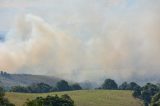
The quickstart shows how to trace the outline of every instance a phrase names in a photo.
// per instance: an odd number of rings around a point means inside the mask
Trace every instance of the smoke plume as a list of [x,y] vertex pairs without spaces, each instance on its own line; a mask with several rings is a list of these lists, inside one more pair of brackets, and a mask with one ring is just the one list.
[[[81,39],[69,33],[65,33],[62,31],[44,21],[43,19],[37,16],[29,14],[22,16],[18,18],[13,29],[11,29],[7,35],[5,42],[0,43],[0,69],[12,72],[16,72],[38,74],[44,74],[56,76],[71,80],[73,79],[80,82],[88,80],[91,81],[100,81],[105,78],[112,78],[120,82],[125,80],[134,81],[144,82],[151,81],[155,82],[160,81],[159,75],[160,75],[160,42],[160,24],[159,15],[160,9],[158,0],[153,3],[147,2],[146,5],[141,5],[145,2],[143,0],[133,8],[129,11],[127,7],[116,11],[112,11],[112,14],[110,13],[111,7],[113,8],[124,0],[118,0],[118,2],[115,0],[114,5],[105,8],[107,13],[103,17],[99,17],[98,12],[94,11],[95,15],[92,19],[95,23],[90,22],[88,27],[89,27],[93,30],[94,34],[86,40]],[[85,18],[89,22],[90,16],[87,17],[87,12]],[[123,14],[119,13],[123,12]]]

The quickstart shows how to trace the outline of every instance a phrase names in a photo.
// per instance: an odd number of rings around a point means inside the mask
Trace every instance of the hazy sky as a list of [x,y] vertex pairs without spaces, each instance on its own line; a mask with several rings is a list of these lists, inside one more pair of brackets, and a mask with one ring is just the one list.
[[101,33],[105,30],[105,26],[109,21],[114,19],[116,21],[118,17],[118,20],[122,20],[126,19],[126,21],[133,21],[129,19],[129,18],[136,14],[137,11],[142,11],[138,9],[142,6],[144,6],[145,7],[140,9],[144,9],[150,5],[159,3],[159,1],[157,0],[152,1],[150,0],[0,0],[0,31],[8,31],[12,26],[15,18],[28,13],[31,14],[37,15],[41,17],[45,20],[52,25],[58,27],[58,29],[62,29],[65,31],[73,33],[76,35],[79,35],[84,37],[89,36],[95,35]]
[[70,79],[75,78],[79,81],[88,80],[98,80],[109,77],[119,80],[138,80],[139,82],[148,81],[159,81],[160,69],[160,5],[160,0],[0,0],[0,32],[6,32],[6,42],[0,44],[0,65],[1,69],[11,72],[18,72],[40,74],[55,75],[61,77]]

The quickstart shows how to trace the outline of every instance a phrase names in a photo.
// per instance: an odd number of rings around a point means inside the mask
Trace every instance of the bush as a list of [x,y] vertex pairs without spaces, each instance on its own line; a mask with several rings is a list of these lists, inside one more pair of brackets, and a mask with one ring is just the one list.
[[27,101],[24,106],[74,106],[74,101],[67,95],[63,95],[60,97],[56,95],[57,96],[47,96],[46,98],[40,97],[35,98],[37,99],[31,100],[27,100]]

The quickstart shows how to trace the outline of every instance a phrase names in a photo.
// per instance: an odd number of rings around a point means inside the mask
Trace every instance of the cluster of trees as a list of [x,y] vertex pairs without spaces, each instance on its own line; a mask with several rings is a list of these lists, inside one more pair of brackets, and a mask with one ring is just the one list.
[[1,86],[0,89],[0,106],[16,106],[14,104],[10,103],[8,99],[3,96],[5,96],[5,92],[3,88]]
[[60,97],[56,95],[54,96],[47,96],[46,98],[40,97],[35,98],[37,99],[31,100],[27,100],[27,101],[24,106],[75,106],[74,103],[74,101],[69,97],[71,96],[69,96],[65,94],[66,95],[63,95]]
[[143,100],[145,106],[160,106],[160,86],[159,84],[155,85],[157,84],[148,83],[145,85],[141,87],[141,86],[134,82],[130,82],[130,83],[125,82],[123,83],[119,86],[118,85],[114,80],[110,79],[106,79],[99,89],[117,90],[133,90],[133,94],[132,94],[133,96],[142,100]]
[[103,89],[114,90],[119,90],[117,89],[122,90],[133,90],[141,88],[140,87],[137,83],[133,82],[128,83],[126,82],[122,83],[119,87],[118,85],[114,80],[110,79],[106,79],[102,85],[101,84],[101,88],[100,86],[99,89]]
[[[37,97],[37,98],[33,100],[29,100],[29,99],[25,102],[24,106],[75,106],[74,103],[74,101],[69,97],[71,96],[69,96],[65,94],[66,95],[63,95],[60,97],[56,95],[54,96],[48,96],[44,98],[42,97]],[[4,97],[5,95],[5,91],[1,86],[0,89],[0,106],[15,106],[15,104],[11,103],[10,103],[8,99]]]
[[[64,95],[63,95],[60,97],[56,95],[54,96],[48,96],[44,98],[42,97],[37,97],[37,98],[33,100],[29,100],[29,99],[25,102],[24,106],[75,106],[74,103],[74,101],[66,94]],[[5,91],[2,86],[1,88],[0,86],[0,106],[15,106],[15,104],[11,103],[10,103],[8,99],[4,97],[5,95]]]
[[133,93],[133,96],[140,99],[144,101],[144,105],[147,106],[151,105],[152,106],[160,106],[160,87],[158,85],[150,83],[148,83],[142,87],[138,89],[135,89]]
[[76,90],[80,90],[82,89],[80,85],[78,83],[70,85],[69,85],[67,81],[63,80],[62,80],[58,82],[57,83],[55,87],[53,87],[47,84],[43,83],[33,84],[29,86],[26,87],[22,86],[16,86],[12,87],[10,91],[13,92],[17,92],[32,93],[44,93],[48,92],[61,91],[65,91]]
[[62,80],[58,82],[57,81],[56,87],[54,89],[57,91],[65,91],[76,90],[80,90],[83,88],[77,83],[70,85],[69,85],[67,81],[63,80]]

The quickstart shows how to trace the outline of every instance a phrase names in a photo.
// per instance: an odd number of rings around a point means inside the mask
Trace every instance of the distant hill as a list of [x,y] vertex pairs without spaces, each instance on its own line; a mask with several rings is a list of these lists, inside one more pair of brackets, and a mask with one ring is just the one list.
[[53,86],[57,83],[56,82],[60,80],[59,78],[49,76],[39,75],[23,74],[11,74],[1,71],[0,74],[0,84],[4,86],[5,87],[9,87],[19,85],[23,86],[27,86],[32,84],[34,83],[38,83],[42,82],[50,85]]

